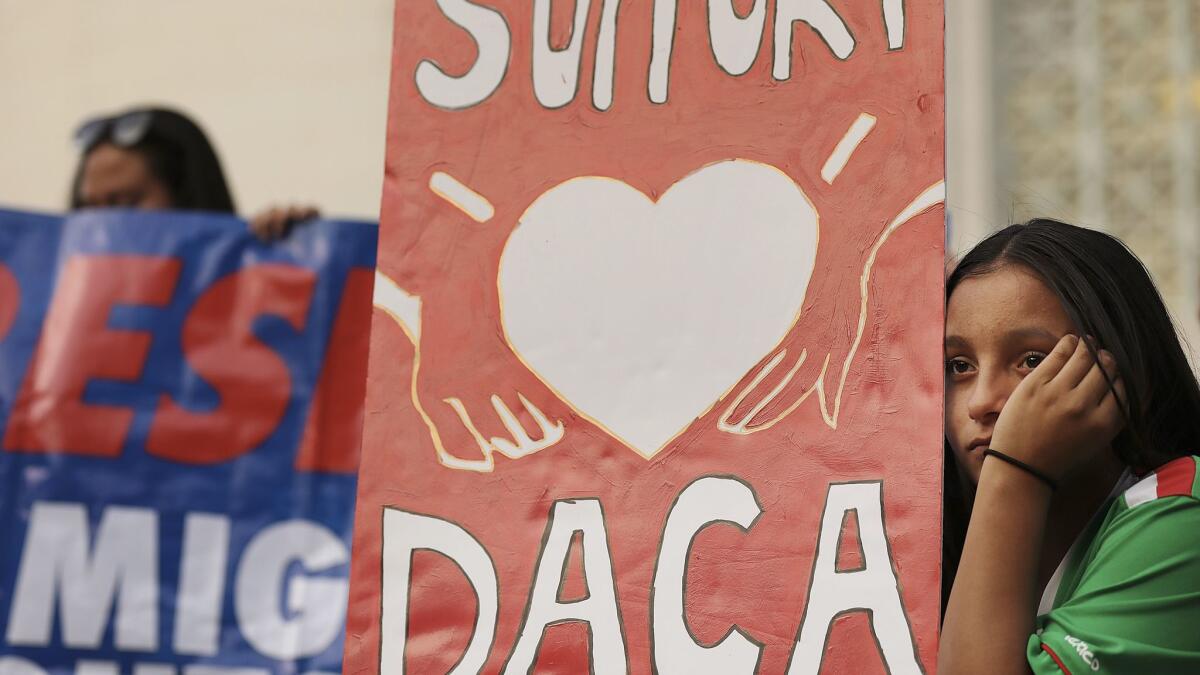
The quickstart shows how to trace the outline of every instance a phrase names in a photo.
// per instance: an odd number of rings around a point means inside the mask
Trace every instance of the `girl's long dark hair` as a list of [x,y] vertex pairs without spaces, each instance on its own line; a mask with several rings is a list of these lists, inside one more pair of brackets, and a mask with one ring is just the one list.
[[[235,205],[218,157],[212,145],[198,124],[180,112],[164,108],[137,108],[112,116],[111,120],[135,114],[149,114],[150,123],[143,137],[131,145],[123,146],[142,155],[146,160],[150,170],[168,189],[174,209],[235,213]],[[110,128],[106,126],[100,135],[91,139],[86,147],[81,148],[80,159],[71,184],[70,206],[73,211],[82,207],[80,189],[84,165],[91,151],[103,143],[114,141]]]
[[[959,261],[946,283],[947,299],[964,279],[984,274],[1006,265],[1019,265],[1037,275],[1057,296],[1079,335],[1094,337],[1099,346],[1113,354],[1125,387],[1127,425],[1114,441],[1114,449],[1122,461],[1136,471],[1149,471],[1176,457],[1196,453],[1200,447],[1200,389],[1167,309],[1142,262],[1119,240],[1107,234],[1048,219],[1037,219],[1005,228],[982,241]],[[948,467],[944,537],[943,594],[956,568],[969,514],[969,495],[964,495],[955,472]]]

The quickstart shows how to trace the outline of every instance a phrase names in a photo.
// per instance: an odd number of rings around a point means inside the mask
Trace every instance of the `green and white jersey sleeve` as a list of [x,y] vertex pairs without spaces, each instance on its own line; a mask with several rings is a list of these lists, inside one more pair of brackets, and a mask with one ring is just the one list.
[[1113,499],[1100,522],[1091,527],[1066,561],[1052,610],[1037,619],[1037,633],[1029,639],[1027,657],[1034,673],[1125,673],[1165,675],[1176,673],[1200,673],[1200,487],[1197,483],[1197,458],[1185,457],[1168,463]]

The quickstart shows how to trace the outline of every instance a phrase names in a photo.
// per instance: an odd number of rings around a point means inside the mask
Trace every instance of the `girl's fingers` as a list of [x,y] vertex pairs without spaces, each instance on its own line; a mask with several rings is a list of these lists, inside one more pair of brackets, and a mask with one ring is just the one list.
[[1086,340],[1078,339],[1075,348],[1055,379],[1065,389],[1077,388],[1091,371],[1095,362]]
[[1088,358],[1091,363],[1089,370],[1075,388],[1079,395],[1090,401],[1101,401],[1111,388],[1109,383],[1116,380],[1117,376],[1114,358],[1107,352],[1101,349],[1098,361],[1092,361],[1089,353]]
[[1069,361],[1080,342],[1076,336],[1067,335],[1060,339],[1054,348],[1026,379],[1036,377],[1044,382],[1048,382],[1056,377]]

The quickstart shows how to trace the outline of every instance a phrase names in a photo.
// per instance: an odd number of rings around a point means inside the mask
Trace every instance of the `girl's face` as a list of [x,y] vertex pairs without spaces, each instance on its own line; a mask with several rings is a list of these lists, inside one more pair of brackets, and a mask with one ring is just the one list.
[[964,279],[954,290],[947,305],[945,351],[946,375],[945,427],[947,438],[959,467],[976,484],[981,470],[984,450],[989,447],[994,426],[1007,400],[1021,380],[1037,366],[1063,336],[1076,330],[1057,298],[1038,277],[1023,267],[1009,264],[982,275]]

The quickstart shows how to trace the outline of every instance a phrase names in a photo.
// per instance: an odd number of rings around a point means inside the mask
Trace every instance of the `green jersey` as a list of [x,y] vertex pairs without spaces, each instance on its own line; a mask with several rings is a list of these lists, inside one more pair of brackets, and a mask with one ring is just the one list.
[[1197,480],[1197,457],[1185,457],[1173,460],[1113,497],[1080,537],[1056,573],[1057,590],[1047,589],[1053,600],[1037,619],[1037,633],[1029,639],[1027,657],[1034,673],[1123,673],[1164,675],[1175,673],[1200,673],[1200,484]]

